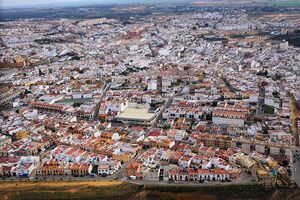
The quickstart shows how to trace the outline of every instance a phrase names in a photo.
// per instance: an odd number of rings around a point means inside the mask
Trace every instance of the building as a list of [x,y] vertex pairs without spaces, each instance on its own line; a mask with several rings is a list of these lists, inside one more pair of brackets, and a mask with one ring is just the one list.
[[214,124],[226,125],[239,126],[244,126],[245,124],[246,117],[249,112],[249,109],[243,105],[237,105],[223,104],[225,105],[220,105],[214,108],[212,114],[212,120]]
[[155,119],[157,116],[157,112],[152,112],[150,107],[149,105],[145,105],[133,103],[128,105],[130,106],[114,118],[115,120],[126,124],[134,125],[149,126],[153,124]]

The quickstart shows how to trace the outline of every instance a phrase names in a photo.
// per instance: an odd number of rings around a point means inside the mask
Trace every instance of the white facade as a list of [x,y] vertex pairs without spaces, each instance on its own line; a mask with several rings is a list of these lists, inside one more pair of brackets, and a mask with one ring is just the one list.
[[157,90],[157,81],[155,80],[150,80],[148,84],[148,89],[147,87],[148,91],[152,91]]
[[73,99],[78,99],[82,98],[82,94],[80,93],[74,93],[72,96]]
[[106,104],[107,108],[107,110],[115,112],[122,112],[128,107],[128,103],[127,101],[125,102],[120,103],[116,102],[108,103]]
[[261,154],[265,153],[265,146],[260,145],[256,145],[255,148],[255,150],[259,153],[263,153]]
[[236,118],[236,119],[229,118],[217,117],[213,116],[212,119],[213,123],[216,124],[234,125],[237,126],[244,126],[245,119],[244,121],[244,119],[240,119]]
[[82,95],[84,99],[85,98],[92,98],[93,96],[93,94],[91,93],[86,93]]

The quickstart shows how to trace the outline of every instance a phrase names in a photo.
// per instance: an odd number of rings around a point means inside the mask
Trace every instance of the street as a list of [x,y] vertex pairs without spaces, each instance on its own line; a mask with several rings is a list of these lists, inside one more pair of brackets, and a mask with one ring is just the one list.
[[[41,181],[99,181],[103,180],[110,181],[117,180],[134,184],[141,185],[178,185],[176,186],[184,185],[188,185],[211,186],[234,185],[240,185],[247,184],[245,185],[253,184],[257,184],[251,176],[250,174],[244,173],[241,174],[241,178],[236,180],[233,180],[230,182],[211,181],[200,183],[197,181],[177,181],[173,182],[163,181],[154,181],[136,180],[132,180],[126,177],[124,173],[125,166],[123,166],[119,171],[112,175],[106,176],[108,177],[97,176],[93,176],[75,177],[68,175],[70,176],[52,176],[42,177],[34,178],[36,177],[28,178],[9,177],[0,181],[5,182],[25,182],[34,181],[32,182]],[[129,161],[131,162],[125,163],[128,165],[136,160],[136,158]]]
[[292,154],[291,158],[291,162],[292,176],[295,182],[299,187],[300,185],[300,147],[292,147],[291,150],[291,154]]
[[158,122],[162,117],[162,114],[166,108],[170,106],[173,100],[173,96],[171,97],[169,97],[166,101],[162,108],[160,110],[156,117],[154,122],[153,123],[150,128],[152,128],[156,127],[156,126]]
[[96,109],[94,113],[93,119],[95,122],[98,118],[99,111],[101,104],[101,103],[103,96],[105,96],[106,91],[109,89],[110,85],[110,83],[106,84],[106,85],[99,99],[99,101],[96,107]]

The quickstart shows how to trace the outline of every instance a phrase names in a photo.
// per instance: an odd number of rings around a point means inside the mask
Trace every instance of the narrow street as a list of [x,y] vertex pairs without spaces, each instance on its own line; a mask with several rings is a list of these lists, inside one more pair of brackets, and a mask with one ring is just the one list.
[[166,108],[170,106],[173,100],[173,95],[171,98],[170,96],[164,105],[160,110],[158,114],[158,115],[153,123],[150,128],[156,127],[156,126],[158,122],[162,117],[162,114]]
[[109,88],[110,87],[110,83],[107,83],[99,99],[99,101],[96,107],[96,108],[93,118],[94,121],[97,121],[98,116],[100,107],[101,106],[101,102],[105,94]]
[[119,179],[123,179],[121,178],[126,177],[125,172],[126,167],[136,161],[145,151],[146,150],[142,149],[141,150],[138,154],[137,156],[136,156],[128,162],[122,165],[120,170],[119,170],[114,174],[107,177],[115,177]]

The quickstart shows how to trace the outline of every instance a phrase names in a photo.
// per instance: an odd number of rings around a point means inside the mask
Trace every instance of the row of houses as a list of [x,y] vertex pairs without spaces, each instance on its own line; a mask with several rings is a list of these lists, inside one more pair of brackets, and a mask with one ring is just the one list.
[[91,174],[97,174],[105,176],[113,174],[119,170],[121,166],[121,162],[117,160],[113,159],[108,159],[104,161],[100,161],[96,164],[92,164],[83,162],[70,162],[62,161],[55,159],[53,155],[50,155],[42,159],[38,156],[9,157],[1,157],[0,162],[0,177],[7,177],[14,176],[18,177],[51,176],[85,176]]
[[60,162],[54,159],[52,159],[38,165],[35,172],[36,177],[37,176],[66,176],[70,175],[75,176],[82,176],[98,174],[104,176],[113,174],[119,170],[121,166],[121,162],[116,160],[112,160],[102,161],[97,164],[99,165],[94,165],[86,163],[77,163],[79,162],[72,163],[64,162]]

